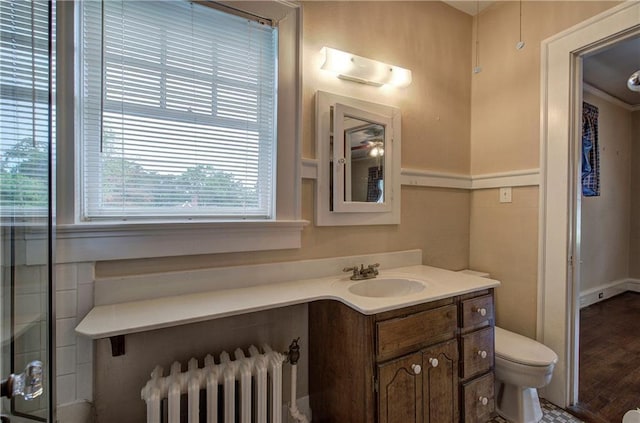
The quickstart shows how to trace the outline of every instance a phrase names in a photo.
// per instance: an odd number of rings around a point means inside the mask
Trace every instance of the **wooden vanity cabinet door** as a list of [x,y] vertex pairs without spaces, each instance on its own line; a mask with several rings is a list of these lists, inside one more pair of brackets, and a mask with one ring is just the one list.
[[456,340],[447,342],[430,347],[423,351],[423,423],[458,423],[458,348]]
[[422,423],[423,406],[422,393],[422,353],[414,353],[378,366],[378,395],[378,423]]

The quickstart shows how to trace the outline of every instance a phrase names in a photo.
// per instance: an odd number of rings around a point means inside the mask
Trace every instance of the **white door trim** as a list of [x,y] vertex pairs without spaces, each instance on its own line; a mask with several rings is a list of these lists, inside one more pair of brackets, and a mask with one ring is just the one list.
[[545,391],[545,396],[554,403],[565,408],[577,399],[575,371],[577,367],[576,322],[575,316],[579,305],[579,296],[574,282],[575,274],[569,260],[579,246],[575,238],[575,211],[579,197],[573,195],[574,168],[574,143],[576,107],[571,107],[581,96],[576,88],[576,74],[580,73],[579,66],[574,66],[584,52],[622,38],[640,24],[640,1],[623,3],[550,38],[541,43],[541,141],[540,145],[541,165],[539,244],[537,338],[556,352],[559,357],[552,381]]

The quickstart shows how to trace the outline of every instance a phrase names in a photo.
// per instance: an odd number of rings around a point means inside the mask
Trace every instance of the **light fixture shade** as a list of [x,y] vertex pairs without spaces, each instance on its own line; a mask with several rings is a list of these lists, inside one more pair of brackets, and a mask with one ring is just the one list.
[[323,47],[324,60],[321,69],[336,73],[339,78],[353,81],[375,86],[381,86],[386,84],[398,87],[407,87],[412,81],[412,75],[410,70],[352,54],[328,47]]
[[640,92],[640,70],[635,72],[629,77],[629,78],[627,82],[627,86],[631,91]]

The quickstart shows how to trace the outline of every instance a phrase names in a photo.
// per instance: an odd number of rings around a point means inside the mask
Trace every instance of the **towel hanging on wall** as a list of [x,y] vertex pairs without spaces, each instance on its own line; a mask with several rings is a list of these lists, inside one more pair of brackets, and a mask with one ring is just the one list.
[[595,106],[583,101],[582,124],[582,190],[583,196],[600,196],[600,162],[598,138],[598,108]]

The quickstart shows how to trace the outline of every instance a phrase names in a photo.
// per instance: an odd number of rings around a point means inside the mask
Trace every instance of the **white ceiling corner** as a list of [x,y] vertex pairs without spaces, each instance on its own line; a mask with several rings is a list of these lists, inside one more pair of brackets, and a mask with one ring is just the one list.
[[487,0],[476,2],[478,1],[460,0],[448,0],[443,2],[455,8],[472,16],[476,15],[478,10],[481,12],[489,6],[496,2]]

